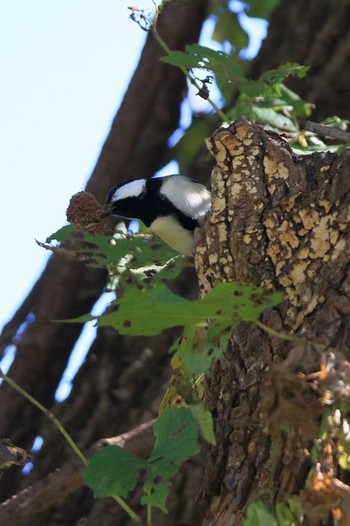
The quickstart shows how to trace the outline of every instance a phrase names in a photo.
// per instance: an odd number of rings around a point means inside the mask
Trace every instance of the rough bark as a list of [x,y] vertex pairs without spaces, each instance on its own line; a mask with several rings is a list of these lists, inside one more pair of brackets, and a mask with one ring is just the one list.
[[304,337],[290,343],[268,335],[259,328],[246,323],[241,325],[234,335],[223,360],[214,364],[209,380],[208,405],[214,414],[218,446],[210,451],[201,497],[209,501],[206,524],[223,526],[243,524],[247,505],[253,500],[260,498],[271,504],[287,493],[297,493],[303,488],[310,463],[305,451],[318,427],[317,399],[299,396],[304,425],[295,417],[297,401],[288,406],[289,429],[271,443],[270,434],[274,432],[287,396],[284,392],[290,381],[287,371],[318,371],[320,367],[320,344],[334,347],[349,343],[348,332],[345,328],[350,310],[349,274],[350,238],[350,198],[349,169],[350,149],[341,154],[321,153],[297,158],[282,139],[241,118],[227,129],[219,129],[207,143],[217,163],[212,175],[213,201],[208,225],[198,236],[196,263],[203,294],[222,281],[242,281],[283,292],[284,300],[282,304],[264,314],[263,322],[274,330]]

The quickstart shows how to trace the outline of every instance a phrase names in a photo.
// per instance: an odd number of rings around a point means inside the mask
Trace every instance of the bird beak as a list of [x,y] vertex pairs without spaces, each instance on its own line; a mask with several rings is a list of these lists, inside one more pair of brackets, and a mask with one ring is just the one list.
[[101,216],[102,218],[107,216],[111,214],[113,210],[113,203],[109,202],[104,204],[101,209]]

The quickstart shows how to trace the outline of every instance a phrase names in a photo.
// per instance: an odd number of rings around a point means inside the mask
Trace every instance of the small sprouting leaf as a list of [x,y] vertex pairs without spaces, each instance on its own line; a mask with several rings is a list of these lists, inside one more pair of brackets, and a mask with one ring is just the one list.
[[100,450],[91,458],[87,467],[83,470],[82,475],[86,484],[93,489],[95,496],[113,496],[126,497],[130,491],[135,488],[140,471],[146,467],[146,461],[135,457],[126,449],[118,446],[110,445]]
[[170,483],[167,481],[160,481],[155,484],[151,481],[146,481],[144,488],[145,495],[141,497],[141,504],[153,507],[157,507],[165,513],[169,512],[168,511],[166,505],[166,501],[168,497],[169,493],[169,489]]
[[271,84],[282,83],[287,77],[291,75],[295,75],[300,78],[305,77],[309,69],[309,66],[303,66],[296,63],[287,63],[280,66],[276,69],[266,71],[260,76],[261,81],[270,83]]
[[302,99],[299,95],[288,88],[283,84],[281,84],[281,88],[282,100],[287,107],[289,107],[289,111],[293,116],[295,118],[300,117],[305,118],[310,116],[312,112],[312,104],[309,103]]
[[349,148],[350,144],[326,145],[322,145],[308,144],[307,146],[303,147],[297,144],[293,143],[294,144],[289,144],[294,152],[299,155],[308,155],[315,152],[324,152],[341,153],[344,149]]

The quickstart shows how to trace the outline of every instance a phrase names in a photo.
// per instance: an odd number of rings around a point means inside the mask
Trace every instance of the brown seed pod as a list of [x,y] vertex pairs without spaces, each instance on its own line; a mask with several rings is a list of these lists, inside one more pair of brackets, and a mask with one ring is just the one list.
[[79,230],[96,235],[107,235],[112,233],[111,225],[108,217],[102,217],[101,211],[102,207],[93,194],[87,192],[81,191],[72,196],[66,212],[67,221],[71,223]]

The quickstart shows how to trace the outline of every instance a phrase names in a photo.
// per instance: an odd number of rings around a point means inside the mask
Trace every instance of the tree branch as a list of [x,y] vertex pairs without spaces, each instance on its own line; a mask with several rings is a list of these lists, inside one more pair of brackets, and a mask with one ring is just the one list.
[[[10,524],[13,526],[20,523],[21,519],[39,514],[57,503],[78,489],[82,487],[84,483],[81,476],[82,463],[75,457],[72,461],[68,462],[62,468],[58,468],[43,479],[20,492],[4,502],[0,506],[0,524]],[[149,455],[152,449],[154,441],[152,430],[154,419],[118,436],[101,439],[92,445],[86,452],[86,456],[90,457],[100,449],[109,445],[116,445],[121,447],[125,447],[135,455],[141,457],[145,457]]]

